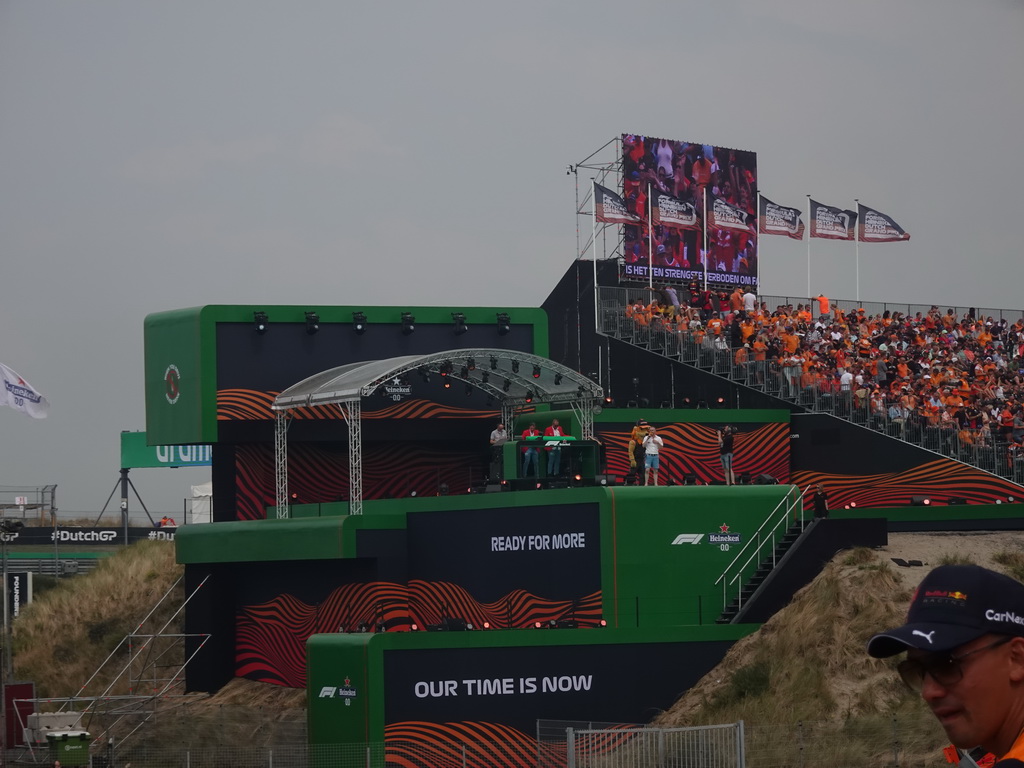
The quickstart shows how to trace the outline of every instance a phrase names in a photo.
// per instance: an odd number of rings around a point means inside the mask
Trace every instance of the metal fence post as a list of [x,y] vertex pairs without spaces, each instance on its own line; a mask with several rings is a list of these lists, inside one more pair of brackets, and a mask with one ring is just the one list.
[[895,715],[892,719],[893,731],[893,756],[895,768],[899,768],[899,744],[898,721]]
[[576,764],[575,753],[575,738],[574,729],[570,727],[566,729],[566,768],[575,768]]
[[737,724],[736,736],[737,742],[737,768],[745,768],[745,730],[744,721],[740,720]]

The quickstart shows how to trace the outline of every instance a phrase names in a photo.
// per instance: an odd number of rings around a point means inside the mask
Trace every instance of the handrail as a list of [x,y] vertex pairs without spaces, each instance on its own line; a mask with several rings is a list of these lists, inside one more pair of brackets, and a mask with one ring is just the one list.
[[[777,361],[736,361],[736,350],[727,335],[714,336],[696,332],[667,330],[656,323],[642,324],[627,316],[626,309],[630,302],[650,298],[650,289],[601,287],[599,296],[601,323],[598,332],[705,371],[795,405],[810,412],[827,413],[861,427],[971,465],[1024,486],[1024,454],[1009,454],[1007,442],[999,442],[986,429],[980,430],[976,439],[968,441],[961,438],[958,430],[938,428],[923,421],[918,412],[893,417],[887,409],[874,409],[869,398],[858,399],[851,390],[840,390],[837,384],[805,387]],[[696,407],[707,406],[698,401]]]
[[[725,610],[729,603],[729,589],[740,580],[755,558],[759,558],[765,543],[770,543],[772,548],[772,568],[776,565],[775,557],[776,535],[780,527],[788,531],[790,515],[796,508],[799,502],[799,521],[802,529],[804,525],[804,513],[801,493],[798,502],[794,497],[793,486],[766,517],[764,521],[747,543],[726,567],[721,575],[715,580],[715,584],[722,583],[723,595],[722,609]],[[753,550],[747,558],[736,570],[735,574],[728,578],[734,566],[753,545]],[[765,530],[776,516],[777,511],[784,507],[783,514],[777,518],[766,533]],[[737,590],[738,607],[742,607],[742,587]]]

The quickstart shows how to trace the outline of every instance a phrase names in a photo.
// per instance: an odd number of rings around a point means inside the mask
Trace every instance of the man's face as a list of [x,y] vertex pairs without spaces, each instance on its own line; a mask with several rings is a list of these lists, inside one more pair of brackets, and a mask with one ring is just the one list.
[[[921,695],[939,721],[953,745],[965,749],[981,746],[999,754],[1009,749],[1017,735],[1017,727],[1008,721],[1016,697],[1010,681],[1010,645],[1003,645],[985,650],[978,650],[992,644],[994,636],[987,635],[954,650],[952,656],[961,657],[972,651],[978,651],[959,662],[962,678],[954,682],[940,683],[929,674],[925,675]],[[911,649],[907,660],[927,660],[937,655]],[[1013,733],[1004,733],[1005,728],[1010,728]]]

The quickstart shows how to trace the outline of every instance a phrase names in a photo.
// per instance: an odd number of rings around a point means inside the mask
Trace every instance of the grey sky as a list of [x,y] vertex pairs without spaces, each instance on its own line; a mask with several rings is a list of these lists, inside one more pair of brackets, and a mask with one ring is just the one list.
[[[861,247],[860,292],[863,299],[1013,308],[1022,305],[1019,189],[1024,167],[1018,140],[1024,120],[1024,5],[1016,0],[728,1],[711,3],[269,2],[262,0],[178,0],[174,2],[6,0],[0,10],[0,358],[48,396],[53,409],[45,422],[0,408],[0,485],[58,484],[58,505],[67,512],[99,510],[117,479],[120,429],[143,429],[142,323],[149,312],[213,303],[538,305],[575,256],[575,191],[564,170],[622,131],[738,147],[758,152],[760,187],[777,203],[803,207],[808,193],[827,205],[853,206],[853,197],[892,216],[913,235],[909,243]],[[806,291],[807,243],[764,237],[760,263],[763,292],[796,295]],[[853,298],[853,244],[815,240],[811,291]],[[143,470],[133,477],[150,510],[175,512],[204,470]]]

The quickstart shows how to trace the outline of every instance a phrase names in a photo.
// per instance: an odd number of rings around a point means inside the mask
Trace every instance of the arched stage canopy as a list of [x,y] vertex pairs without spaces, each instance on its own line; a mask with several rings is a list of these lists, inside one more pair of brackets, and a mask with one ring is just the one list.
[[583,439],[593,439],[593,411],[603,396],[603,390],[596,382],[563,365],[529,353],[500,349],[474,348],[346,364],[314,375],[289,387],[275,398],[272,409],[277,412],[275,439],[276,500],[278,517],[286,516],[288,507],[287,462],[287,412],[294,408],[338,404],[348,426],[349,442],[350,514],[362,514],[361,400],[389,382],[398,384],[419,376],[426,382],[431,376],[444,377],[485,392],[501,403],[503,421],[511,426],[516,411],[524,406],[542,403],[566,403],[575,411],[580,421]]

